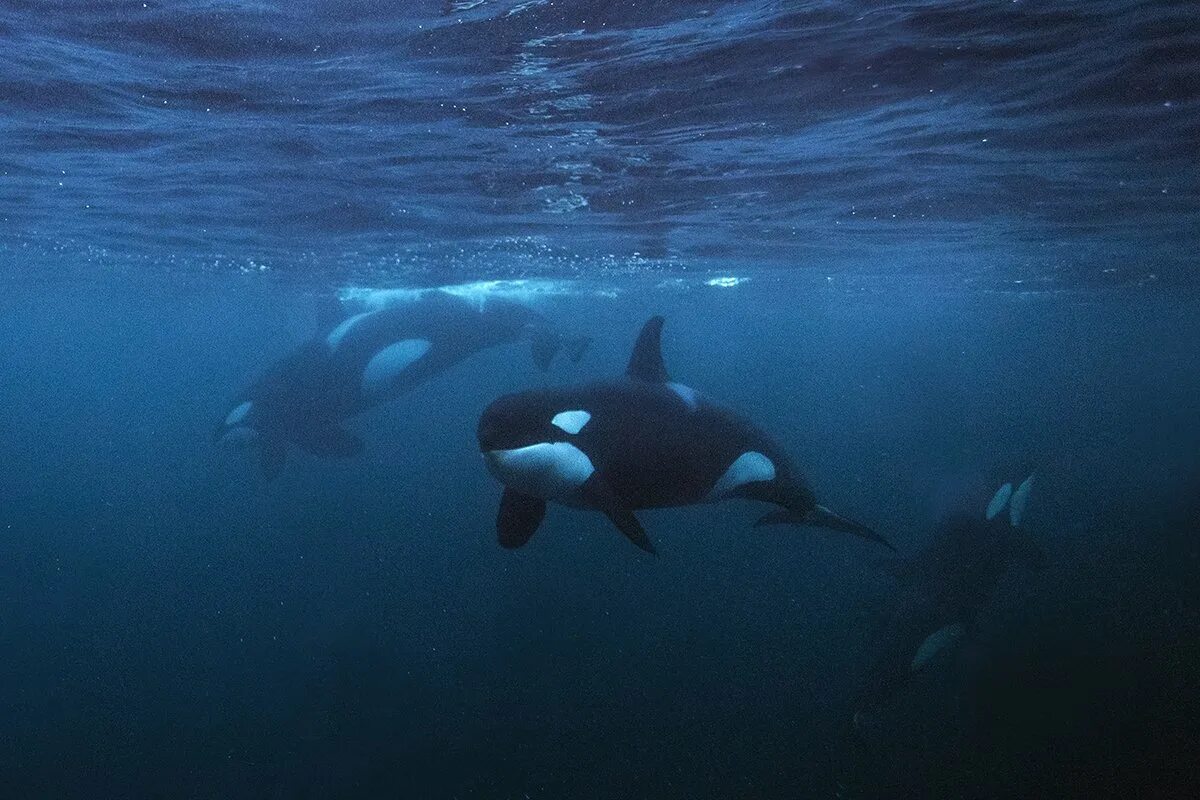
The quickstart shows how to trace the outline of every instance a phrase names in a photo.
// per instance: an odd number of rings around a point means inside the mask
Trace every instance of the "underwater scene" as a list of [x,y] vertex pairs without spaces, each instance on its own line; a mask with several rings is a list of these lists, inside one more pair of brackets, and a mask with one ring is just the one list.
[[2,0],[0,21],[0,798],[409,798],[452,799],[1197,797],[1200,787],[1200,12],[1192,1],[538,0]]

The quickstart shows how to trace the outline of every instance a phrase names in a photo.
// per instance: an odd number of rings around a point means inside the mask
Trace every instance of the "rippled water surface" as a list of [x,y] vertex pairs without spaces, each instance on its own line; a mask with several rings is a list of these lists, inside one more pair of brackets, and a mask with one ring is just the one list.
[[793,269],[836,264],[869,271],[988,271],[1067,283],[1189,276],[1199,226],[1200,42],[1191,2],[803,2],[464,0],[394,4],[370,2],[7,2],[0,11],[2,41],[0,211],[6,241],[87,248],[209,265],[260,260],[277,269],[401,271],[470,252],[473,271],[585,269],[574,258],[743,259]]

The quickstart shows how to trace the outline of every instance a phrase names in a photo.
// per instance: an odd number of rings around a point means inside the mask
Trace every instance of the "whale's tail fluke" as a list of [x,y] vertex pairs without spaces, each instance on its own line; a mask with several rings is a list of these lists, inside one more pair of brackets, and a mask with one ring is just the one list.
[[784,508],[767,513],[755,522],[755,527],[778,524],[788,524],[817,527],[848,533],[881,544],[895,552],[896,548],[885,538],[870,528],[848,518],[843,517],[820,505],[815,505],[810,510],[800,511]]

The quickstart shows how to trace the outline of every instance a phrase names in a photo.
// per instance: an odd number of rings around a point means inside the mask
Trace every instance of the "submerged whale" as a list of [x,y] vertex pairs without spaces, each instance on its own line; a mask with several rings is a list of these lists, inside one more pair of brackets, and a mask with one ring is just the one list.
[[563,347],[572,361],[579,361],[591,339],[561,336],[541,315],[524,305],[499,298],[486,298],[481,304],[443,291],[430,291],[411,301],[362,311],[341,320],[276,363],[267,372],[237,396],[213,433],[213,442],[246,445],[258,448],[264,476],[270,481],[281,471],[289,447],[294,445],[320,457],[351,457],[362,450],[362,441],[341,427],[344,420],[403,394],[481,350],[524,339],[529,341],[534,362],[544,371]]
[[914,557],[890,562],[889,569],[900,585],[900,594],[880,626],[877,655],[862,679],[855,707],[854,724],[858,729],[870,723],[878,712],[907,686],[915,674],[932,668],[973,632],[977,616],[987,607],[1000,580],[1014,566],[1038,567],[1045,561],[1041,546],[1021,527],[1034,482],[1032,474],[1013,489],[1013,483],[1001,484],[984,508],[957,509],[940,518],[930,544]]
[[781,523],[818,526],[850,533],[890,546],[881,536],[865,526],[842,517],[819,505],[774,439],[748,421],[668,377],[661,354],[662,317],[653,317],[643,326],[624,378],[568,388],[531,391],[500,397],[485,410],[478,427],[478,442],[490,472],[505,486],[496,523],[499,543],[509,549],[526,544],[542,521],[547,501],[602,512],[638,547],[653,554],[654,548],[634,514],[636,510],[708,503],[734,498],[759,500],[782,507],[762,517],[755,525]]

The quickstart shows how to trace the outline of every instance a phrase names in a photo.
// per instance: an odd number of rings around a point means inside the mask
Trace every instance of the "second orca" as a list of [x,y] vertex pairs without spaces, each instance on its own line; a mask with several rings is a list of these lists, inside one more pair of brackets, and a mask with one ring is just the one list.
[[634,514],[636,510],[712,503],[731,498],[759,500],[781,507],[757,520],[757,525],[786,523],[822,527],[856,535],[892,547],[869,527],[837,515],[818,503],[777,443],[752,423],[669,378],[661,354],[662,317],[656,315],[643,326],[624,378],[583,386],[523,392],[500,397],[485,410],[478,427],[478,442],[490,472],[505,486],[497,520],[498,542],[507,549],[523,546],[540,526],[548,501],[599,511],[639,548],[654,554],[654,547]]

